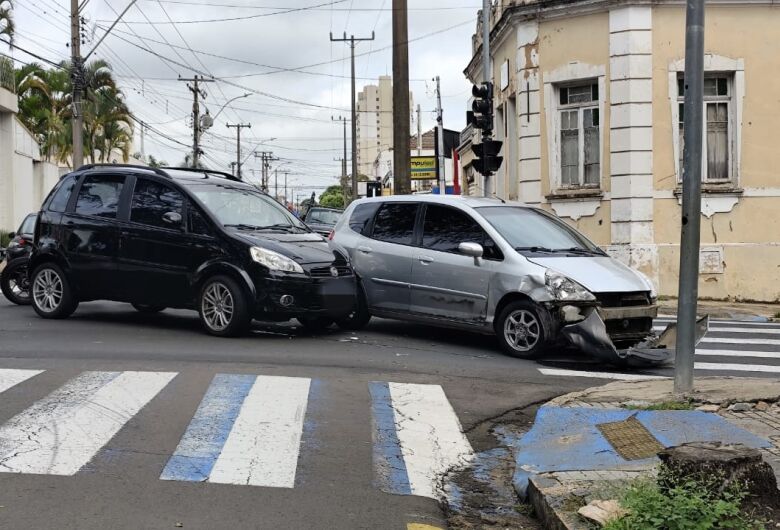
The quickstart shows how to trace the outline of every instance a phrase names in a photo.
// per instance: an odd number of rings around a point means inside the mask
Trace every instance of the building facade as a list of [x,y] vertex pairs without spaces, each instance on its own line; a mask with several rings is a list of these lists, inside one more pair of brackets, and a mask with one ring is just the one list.
[[56,165],[44,161],[40,153],[40,149],[34,137],[17,118],[18,107],[16,94],[6,88],[0,87],[0,230],[11,231],[16,230],[23,219],[27,214],[38,210],[43,200],[59,178],[60,172]]
[[[466,130],[460,141],[468,192],[499,196],[546,208],[568,221],[617,258],[652,277],[661,295],[677,296],[681,215],[681,179],[685,29],[685,2],[674,0],[633,1],[628,0],[510,0],[493,7],[491,17],[492,76],[495,86],[495,135],[503,141],[504,165],[487,184],[471,170],[469,147],[476,139]],[[780,39],[780,13],[771,1],[712,0],[707,3],[705,35],[704,134],[701,258],[699,293],[704,298],[768,301],[780,301],[780,149],[775,148],[774,126],[780,114],[776,98],[780,57],[770,45]],[[474,56],[465,73],[474,83],[482,80],[480,23],[473,38]]]
[[[393,150],[393,85],[391,76],[380,76],[376,85],[367,85],[358,93],[357,112],[358,174],[369,176],[373,175],[375,162],[382,151]],[[413,98],[410,92],[410,109],[413,108]]]

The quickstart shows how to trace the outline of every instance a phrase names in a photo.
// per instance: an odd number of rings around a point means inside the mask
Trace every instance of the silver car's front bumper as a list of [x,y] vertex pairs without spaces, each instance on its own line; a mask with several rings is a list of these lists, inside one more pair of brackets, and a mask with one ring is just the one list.
[[[676,334],[676,324],[671,324],[659,335],[652,332],[642,341],[627,349],[617,349],[607,331],[606,326],[598,310],[593,308],[584,320],[563,326],[560,331],[573,345],[585,353],[591,356],[609,363],[638,366],[663,364],[673,362],[675,357]],[[697,321],[696,344],[708,332],[709,318],[706,316]]]

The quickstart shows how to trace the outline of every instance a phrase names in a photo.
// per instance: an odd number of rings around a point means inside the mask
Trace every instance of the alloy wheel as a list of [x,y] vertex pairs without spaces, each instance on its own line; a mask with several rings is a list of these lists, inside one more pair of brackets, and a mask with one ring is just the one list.
[[510,314],[505,321],[504,326],[504,335],[506,340],[515,350],[525,352],[532,350],[538,342],[541,334],[541,326],[536,316],[528,310],[522,309],[518,309]]
[[27,278],[27,268],[19,268],[9,279],[8,285],[10,288],[12,293],[21,300],[27,300],[30,298],[29,281]]
[[229,289],[223,284],[219,282],[213,282],[207,286],[203,294],[201,304],[201,308],[204,320],[206,324],[211,330],[219,332],[225,330],[231,323],[234,313],[234,302],[233,297]]
[[46,313],[51,313],[58,309],[62,302],[64,289],[62,280],[56,271],[47,268],[41,271],[36,277],[33,284],[32,293],[37,307],[42,311]]

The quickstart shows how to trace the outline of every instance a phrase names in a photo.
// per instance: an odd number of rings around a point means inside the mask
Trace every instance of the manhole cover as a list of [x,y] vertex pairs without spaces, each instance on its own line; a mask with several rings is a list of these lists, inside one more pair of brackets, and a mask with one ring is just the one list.
[[619,455],[626,460],[639,460],[655,456],[664,448],[660,443],[634,415],[623,421],[600,424],[596,426]]

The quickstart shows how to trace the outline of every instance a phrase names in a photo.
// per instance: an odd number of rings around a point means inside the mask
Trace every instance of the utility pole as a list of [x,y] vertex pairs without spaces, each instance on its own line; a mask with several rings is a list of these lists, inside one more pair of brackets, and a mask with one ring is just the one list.
[[445,195],[446,193],[445,156],[443,126],[443,111],[441,103],[440,76],[436,76],[435,80],[436,84],[437,104],[437,163],[439,187],[439,195]]
[[701,191],[703,128],[703,81],[705,0],[687,0],[686,25],[684,120],[683,182],[681,241],[675,371],[674,391],[679,394],[693,391],[693,376],[696,339],[696,326],[700,241]]
[[421,112],[421,107],[418,103],[416,112],[417,114],[417,156],[421,156],[422,144],[422,135]]
[[229,128],[235,128],[237,132],[237,139],[236,172],[236,176],[240,181],[242,177],[241,170],[241,146],[240,141],[242,128],[251,128],[251,123],[245,124],[240,124],[242,123],[232,125],[228,123],[226,126]]
[[278,168],[275,168],[274,172],[275,180],[275,187],[274,196],[277,201],[278,201],[278,190],[279,192],[278,185]]
[[79,4],[78,0],[71,0],[71,35],[72,89],[72,156],[73,170],[81,167],[84,161],[83,142],[83,125],[82,98],[84,87],[83,65],[80,50],[81,44],[80,25]]
[[287,205],[287,193],[288,195],[287,180],[288,173],[286,170],[284,173],[284,198],[285,208]]
[[141,158],[144,163],[146,162],[145,147],[145,125],[142,120],[140,123],[140,148]]
[[347,196],[348,196],[346,188],[347,184],[347,139],[346,118],[339,116],[337,119],[332,117],[332,120],[342,121],[343,125],[343,157],[341,158],[342,166],[342,171],[341,184],[342,192],[345,204],[347,204]]
[[393,0],[392,4],[393,10],[392,18],[393,44],[393,154],[394,165],[393,169],[394,193],[398,195],[411,194],[411,168],[409,142],[410,133],[409,128],[410,117],[408,39],[408,21],[407,0]]
[[[490,22],[491,0],[483,0],[482,15],[482,44],[483,66],[483,83],[489,83],[492,81],[492,73],[490,53]],[[491,180],[490,176],[485,176],[483,180],[483,196],[488,197],[490,193]],[[492,133],[483,129],[482,141],[483,139],[483,145],[487,145],[486,142],[492,139]],[[485,162],[487,166],[487,156]]]
[[231,173],[231,174],[235,176],[235,171],[236,163],[235,161],[230,163]]
[[264,191],[268,191],[268,170],[270,166],[270,162],[280,160],[273,156],[273,152],[267,151],[260,151],[262,152],[255,151],[254,154],[255,158],[261,157],[261,165],[262,175],[261,186]]
[[207,79],[202,76],[195,75],[192,79],[178,77],[178,81],[187,82],[187,88],[193,93],[193,111],[192,115],[193,137],[193,152],[191,162],[193,168],[199,168],[200,146],[200,138],[201,132],[199,106],[199,98],[206,99],[206,92],[199,87],[199,83],[208,82],[213,82],[213,79]]
[[[358,188],[357,184],[358,180],[357,153],[357,124],[355,66],[355,43],[363,41],[373,41],[375,37],[373,30],[371,38],[356,38],[352,34],[348,39],[345,31],[343,38],[334,39],[333,34],[329,34],[331,42],[349,42],[351,50],[351,94],[352,134],[352,192],[351,197],[354,201],[358,195]],[[408,107],[408,94],[407,96],[407,109]]]

